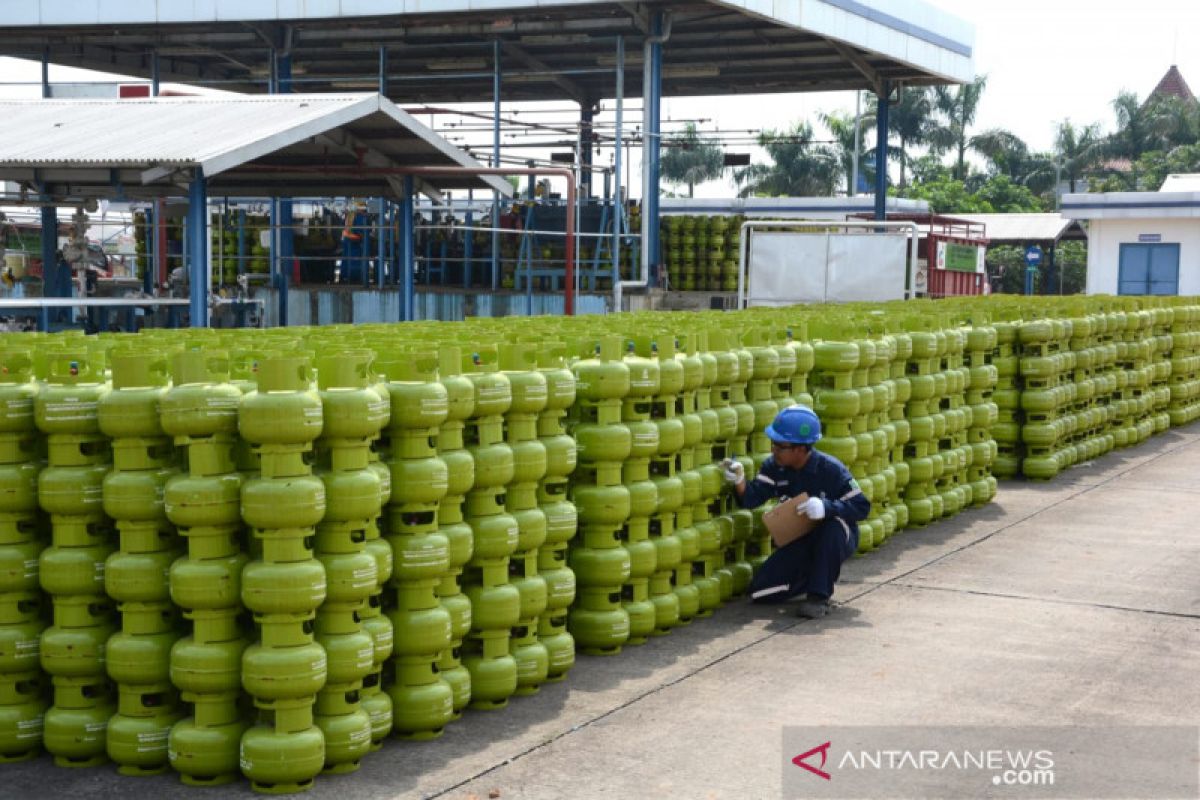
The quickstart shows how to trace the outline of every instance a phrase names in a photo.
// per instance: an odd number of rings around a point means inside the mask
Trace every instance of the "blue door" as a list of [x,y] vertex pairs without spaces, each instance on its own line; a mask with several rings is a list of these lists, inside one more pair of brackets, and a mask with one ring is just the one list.
[[1120,244],[1119,262],[1118,295],[1178,295],[1178,277],[1180,250],[1180,244]]

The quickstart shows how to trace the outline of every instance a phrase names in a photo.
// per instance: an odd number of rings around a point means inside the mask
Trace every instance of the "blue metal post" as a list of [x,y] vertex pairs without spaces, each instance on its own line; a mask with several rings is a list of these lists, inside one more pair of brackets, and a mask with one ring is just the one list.
[[379,62],[378,93],[386,97],[388,92],[388,58],[386,46],[381,45],[379,49]]
[[875,206],[874,211],[876,220],[884,220],[886,215],[887,165],[889,129],[889,108],[890,82],[885,80],[882,84],[882,96],[878,96],[877,115],[875,197]]
[[237,266],[236,271],[239,276],[247,272],[246,253],[246,213],[244,209],[239,209],[237,215]]
[[[650,278],[649,285],[657,286],[659,282],[659,266],[661,262],[659,238],[659,203],[661,124],[661,91],[663,48],[660,43],[651,44],[650,60],[651,78],[651,94],[649,100],[649,128],[647,132],[649,139],[648,153],[649,157],[650,191],[644,200],[645,206],[642,216],[642,235],[648,237],[650,263],[647,267]],[[652,35],[661,37],[664,27],[664,14],[658,11],[653,18]]]
[[616,46],[616,109],[614,155],[613,235],[612,258],[612,279],[613,283],[620,280],[620,254],[623,217],[622,189],[623,127],[624,78],[625,66],[625,55],[624,38],[618,35]]
[[152,295],[154,290],[155,264],[155,250],[157,246],[157,237],[155,233],[157,226],[157,216],[154,205],[146,209],[144,217],[145,221],[143,226],[146,243],[146,258],[143,275],[143,291],[148,295]]
[[399,275],[400,240],[399,239],[400,205],[392,201],[392,218],[389,224],[389,257],[390,267],[389,276],[391,284],[398,284],[400,280]]
[[[279,300],[279,324],[285,328],[288,324],[288,291],[292,266],[294,258],[293,208],[291,199],[279,199],[276,204],[278,215],[271,220],[278,228],[279,254],[275,259],[276,273],[274,278]],[[282,94],[291,92],[291,61],[290,54],[283,54],[273,50],[274,78],[272,93]]]
[[473,226],[474,220],[472,207],[473,201],[473,190],[469,189],[465,217],[465,225],[463,249],[463,288],[471,288],[474,236]]
[[[372,259],[369,250],[369,234],[368,241],[364,242],[363,253],[362,287],[366,288],[370,286],[370,272]],[[380,245],[381,233],[379,226],[378,215],[372,215],[371,202],[369,198],[367,201],[367,229],[374,232],[375,236],[377,252]]]
[[[43,294],[48,297],[63,297],[70,296],[69,282],[62,280],[62,270],[58,262],[58,223],[57,208],[52,204],[41,207],[41,251],[43,266]],[[51,198],[43,194],[43,201],[50,202]]]
[[378,227],[377,248],[376,286],[380,288],[384,287],[387,229],[387,199],[382,197],[378,201],[378,213],[376,217]]
[[[500,137],[501,93],[501,49],[500,40],[495,40],[493,50],[494,69],[493,78],[493,143],[492,166],[499,167],[501,150]],[[499,285],[500,238],[497,230],[500,226],[501,196],[497,190],[493,192],[491,274],[491,287],[494,291]]]
[[[152,205],[146,212],[146,223],[145,228],[147,261],[143,277],[143,290],[148,295],[152,295],[157,276],[160,255],[158,251],[159,238],[158,233],[162,221],[160,212],[161,204],[155,200]],[[157,97],[160,91],[159,72],[159,57],[157,51],[151,53],[151,68],[152,72],[151,95]]]
[[404,176],[404,197],[401,204],[401,261],[399,268],[401,275],[401,296],[400,301],[401,321],[412,321],[414,317],[414,289],[413,280],[414,234],[413,220],[414,204],[414,180],[412,175]]
[[198,166],[189,187],[188,226],[188,237],[189,310],[191,327],[209,327],[208,310],[207,244],[208,238],[206,182],[202,171]]

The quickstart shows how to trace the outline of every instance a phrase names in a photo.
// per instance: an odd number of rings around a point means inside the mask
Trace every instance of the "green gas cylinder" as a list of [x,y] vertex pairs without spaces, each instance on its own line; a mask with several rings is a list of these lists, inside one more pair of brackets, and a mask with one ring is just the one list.
[[221,351],[184,350],[173,355],[171,359],[172,386],[160,400],[160,423],[167,434],[174,436],[209,436],[222,433],[235,433],[237,429],[238,407],[243,392],[228,382],[230,365],[228,356]]
[[0,681],[0,764],[28,760],[36,757],[41,747],[45,712],[48,705],[45,699],[45,677],[36,671],[23,673],[7,672],[5,680]]
[[54,680],[54,705],[45,712],[43,738],[46,749],[54,755],[56,765],[66,767],[87,767],[102,764],[106,759],[106,731],[110,719],[116,711],[112,693],[112,685],[105,678],[97,676],[73,677],[55,675]]
[[269,794],[288,794],[306,790],[312,786],[314,777],[323,769],[325,761],[325,740],[321,728],[311,724],[311,707],[306,703],[277,704],[273,728],[261,723],[247,729],[241,738],[239,757],[242,773],[251,780],[252,788],[256,791]]

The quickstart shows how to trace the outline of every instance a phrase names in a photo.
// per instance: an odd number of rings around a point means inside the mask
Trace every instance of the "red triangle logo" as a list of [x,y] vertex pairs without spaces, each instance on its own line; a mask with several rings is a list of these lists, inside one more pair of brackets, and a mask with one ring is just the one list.
[[[825,780],[831,780],[831,775],[823,770],[827,760],[827,754],[832,742],[826,742],[806,752],[796,756],[792,760],[793,764],[804,769]],[[804,760],[819,753],[820,755],[820,766],[814,766]]]

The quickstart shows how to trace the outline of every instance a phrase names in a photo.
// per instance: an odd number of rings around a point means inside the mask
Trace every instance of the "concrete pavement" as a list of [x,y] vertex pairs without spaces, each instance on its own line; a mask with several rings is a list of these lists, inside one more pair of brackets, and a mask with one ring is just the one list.
[[[1011,725],[1198,724],[1200,718],[1200,498],[1200,427],[1198,423],[1071,470],[1049,483],[1003,482],[996,502],[925,528],[902,532],[879,551],[846,564],[834,614],[818,623],[797,621],[790,607],[754,607],[737,600],[712,616],[613,657],[581,657],[568,679],[496,712],[470,712],[435,743],[390,742],[353,776],[321,778],[308,796],[347,800],[414,797],[555,800],[562,798],[781,798],[781,728],[790,725]],[[250,797],[247,783],[207,791],[182,787],[174,776],[123,778],[111,768],[61,770],[43,760],[0,767],[0,797]]]

